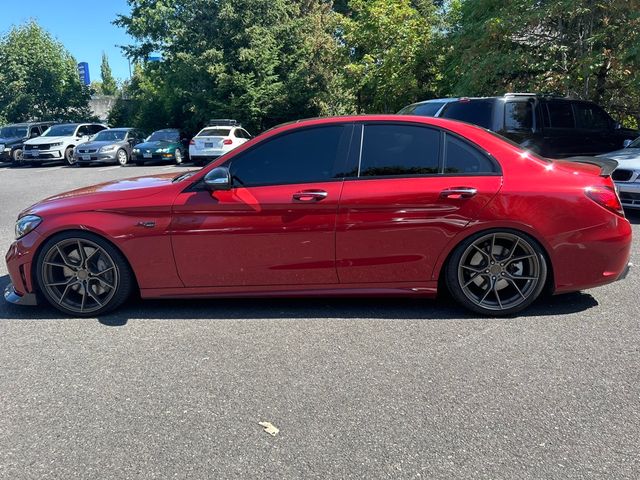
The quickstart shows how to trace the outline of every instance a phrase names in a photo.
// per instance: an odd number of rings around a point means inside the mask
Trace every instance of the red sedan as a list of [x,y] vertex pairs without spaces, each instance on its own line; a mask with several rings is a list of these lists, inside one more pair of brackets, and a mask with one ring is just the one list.
[[557,293],[575,291],[610,283],[627,275],[632,233],[609,175],[616,165],[603,160],[583,159],[585,163],[547,160],[534,155],[479,127],[444,119],[388,115],[314,119],[280,126],[250,141],[201,170],[181,175],[157,175],[107,183],[61,194],[38,203],[21,213],[16,225],[16,238],[6,257],[12,283],[4,293],[7,301],[32,305],[42,298],[63,312],[77,316],[96,316],[120,306],[135,289],[144,298],[185,298],[245,296],[380,295],[434,296],[445,287],[459,303],[480,314],[508,315],[526,308],[545,290]]

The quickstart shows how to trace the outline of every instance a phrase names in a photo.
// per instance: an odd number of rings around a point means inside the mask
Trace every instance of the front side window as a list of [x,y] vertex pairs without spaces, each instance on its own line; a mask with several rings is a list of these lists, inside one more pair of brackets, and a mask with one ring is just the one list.
[[508,131],[530,131],[533,127],[533,110],[531,102],[509,102],[505,103],[505,129]]
[[438,131],[432,128],[409,125],[366,125],[364,131],[363,145],[361,155],[360,176],[403,176],[437,174],[439,170],[439,153],[440,135]]
[[445,149],[444,170],[445,174],[466,174],[470,175],[479,174],[488,174],[497,173],[496,165],[484,154],[477,149],[466,142],[450,134],[445,134]]
[[550,128],[575,128],[575,122],[571,103],[567,101],[557,101],[547,103],[547,108],[549,116]]
[[350,128],[344,125],[337,125],[304,129],[285,134],[257,145],[253,148],[237,157],[231,159],[228,164],[234,182],[245,187],[265,185],[321,182],[333,179],[333,173],[337,159],[344,154],[348,146]]
[[610,128],[612,121],[608,115],[601,109],[595,105],[587,103],[576,103],[574,104],[576,119],[576,123],[578,128],[594,130],[602,130]]

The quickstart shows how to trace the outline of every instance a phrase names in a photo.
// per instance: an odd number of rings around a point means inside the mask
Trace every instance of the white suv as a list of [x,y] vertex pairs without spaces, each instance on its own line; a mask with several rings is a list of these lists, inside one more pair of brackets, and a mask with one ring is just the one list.
[[73,152],[75,146],[81,143],[87,142],[92,136],[108,127],[100,124],[88,123],[71,123],[69,124],[60,124],[54,125],[49,128],[39,137],[28,140],[24,143],[23,158],[23,163],[46,162],[59,160],[64,161],[69,165],[75,164],[75,160]]
[[203,128],[190,142],[189,147],[189,155],[194,164],[198,165],[202,165],[207,162],[215,159],[251,139],[251,135],[233,120],[212,120],[207,127]]

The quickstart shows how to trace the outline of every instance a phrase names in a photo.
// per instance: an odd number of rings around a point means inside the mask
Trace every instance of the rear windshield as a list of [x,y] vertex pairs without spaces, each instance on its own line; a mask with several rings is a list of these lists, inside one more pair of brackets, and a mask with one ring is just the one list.
[[427,116],[431,117],[435,116],[438,112],[445,104],[445,102],[429,102],[425,103],[409,105],[398,112],[398,114]]
[[492,127],[493,112],[495,101],[491,99],[481,100],[467,100],[450,103],[444,110],[442,117],[461,121],[477,125],[489,129]]
[[230,129],[218,128],[208,128],[203,130],[196,136],[201,137],[209,136],[216,137],[225,137],[229,135],[230,131]]

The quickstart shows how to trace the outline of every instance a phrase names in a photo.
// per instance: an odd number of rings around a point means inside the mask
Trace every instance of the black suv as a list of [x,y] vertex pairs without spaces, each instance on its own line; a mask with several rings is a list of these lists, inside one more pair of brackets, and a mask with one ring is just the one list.
[[12,124],[0,127],[0,161],[4,162],[9,161],[17,164],[23,160],[23,145],[26,140],[40,136],[46,130],[53,124],[50,122],[31,122],[27,123]]
[[559,158],[577,156],[592,156],[623,148],[625,140],[631,140],[639,136],[637,131],[622,128],[606,111],[593,102],[544,95],[517,93],[512,93],[497,97],[465,98],[450,98],[430,100],[413,104],[404,108],[398,113],[449,118],[478,125],[493,131],[508,138],[524,147],[546,157]]

